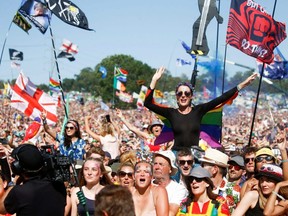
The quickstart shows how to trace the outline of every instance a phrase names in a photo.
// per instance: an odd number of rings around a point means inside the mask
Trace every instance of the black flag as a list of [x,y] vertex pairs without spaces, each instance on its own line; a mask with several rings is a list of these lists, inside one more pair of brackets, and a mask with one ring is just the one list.
[[28,32],[32,27],[24,17],[18,12],[17,12],[13,19],[13,23],[14,23],[27,33],[28,33]]
[[23,52],[15,50],[16,49],[9,49],[10,60],[17,60],[22,61],[23,59]]
[[74,61],[75,60],[74,56],[70,53],[68,53],[63,51],[59,53],[57,57],[58,58],[66,58],[70,61]]
[[45,0],[49,9],[60,19],[68,24],[87,30],[93,30],[88,28],[88,21],[85,14],[84,14],[82,10],[78,8],[75,4],[68,0]]

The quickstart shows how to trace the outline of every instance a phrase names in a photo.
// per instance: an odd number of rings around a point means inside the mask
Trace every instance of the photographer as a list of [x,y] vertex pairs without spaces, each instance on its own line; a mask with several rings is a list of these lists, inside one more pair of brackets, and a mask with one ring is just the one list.
[[44,166],[44,160],[42,155],[36,146],[29,144],[23,144],[14,149],[11,155],[14,160],[10,165],[14,175],[18,175],[16,186],[10,188],[4,196],[0,198],[0,213],[3,214],[7,213],[12,214],[16,214],[18,216],[52,216],[63,216],[66,203],[66,190],[63,182],[53,182],[47,179],[45,173],[43,172]]

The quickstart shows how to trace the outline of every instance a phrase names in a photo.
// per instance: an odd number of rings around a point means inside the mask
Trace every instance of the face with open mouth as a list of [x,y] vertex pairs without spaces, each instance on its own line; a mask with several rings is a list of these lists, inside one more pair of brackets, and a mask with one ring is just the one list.
[[209,187],[209,184],[202,178],[188,177],[190,178],[189,183],[190,181],[190,186],[191,190],[194,195],[200,195],[206,192],[207,187]]
[[191,172],[193,164],[193,160],[191,155],[186,155],[188,156],[178,156],[178,158],[177,162],[178,166],[181,171],[182,175],[187,176]]
[[185,85],[181,86],[177,89],[176,95],[177,101],[179,107],[181,106],[183,107],[190,106],[192,98],[192,94],[190,88],[187,86],[183,86]]
[[154,126],[153,126],[151,130],[155,137],[158,137],[160,134],[162,130],[162,127],[160,125],[156,125]]
[[130,187],[134,185],[134,169],[132,167],[128,166],[123,166],[118,172],[118,174],[120,185]]
[[135,168],[135,185],[138,187],[143,188],[147,187],[151,184],[152,176],[152,165],[150,163],[146,162],[141,162],[137,164]]

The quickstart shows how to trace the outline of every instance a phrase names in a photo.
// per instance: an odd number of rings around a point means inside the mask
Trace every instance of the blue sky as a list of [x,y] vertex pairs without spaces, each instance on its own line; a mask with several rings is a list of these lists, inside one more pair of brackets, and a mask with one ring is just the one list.
[[[66,59],[58,59],[62,78],[74,78],[74,74],[79,74],[81,69],[88,67],[94,68],[102,59],[115,54],[127,54],[155,68],[164,65],[177,77],[184,73],[190,78],[194,66],[176,67],[176,58],[190,60],[190,57],[186,54],[179,41],[182,40],[191,45],[192,26],[199,15],[197,0],[147,0],[143,1],[127,0],[107,0],[103,1],[87,0],[72,0],[87,16],[90,28],[95,29],[95,32],[83,30],[66,24],[53,15],[51,24],[57,50],[65,38],[78,45],[79,53],[75,56],[76,61],[70,62]],[[57,74],[53,58],[51,40],[49,29],[44,36],[34,27],[29,31],[29,35],[13,24],[8,36],[0,70],[2,80],[17,78],[19,71],[10,67],[8,48],[13,48],[24,52],[24,60],[21,64],[22,71],[36,84],[44,83],[48,85],[49,73],[53,73],[53,78],[57,78]],[[0,1],[0,44],[1,50],[10,23],[21,2],[21,0]],[[221,8],[220,13],[225,22],[220,26],[219,45],[219,56],[224,56],[226,30],[230,4],[230,0],[221,0]],[[252,67],[256,67],[254,58],[248,56],[228,45],[227,60]],[[214,56],[216,44],[216,19],[213,19],[208,27],[207,34],[210,50],[209,55]],[[283,0],[278,0],[274,17],[275,20],[287,23],[288,19],[287,12],[287,2]],[[266,8],[267,12],[272,14],[274,0],[258,0],[257,2]],[[284,56],[288,56],[288,42],[286,38],[279,47]],[[231,75],[244,69],[227,64],[227,74]],[[204,57],[199,61],[208,61]],[[199,67],[200,73],[205,71]]]

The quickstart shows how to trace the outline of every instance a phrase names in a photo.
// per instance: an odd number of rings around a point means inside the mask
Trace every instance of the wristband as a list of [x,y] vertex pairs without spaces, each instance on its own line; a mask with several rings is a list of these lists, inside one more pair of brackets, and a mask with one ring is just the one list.
[[288,159],[284,159],[283,161],[282,159],[282,163],[288,162]]
[[284,201],[285,201],[285,198],[276,192],[274,191],[272,191],[272,194],[276,195],[277,197]]

